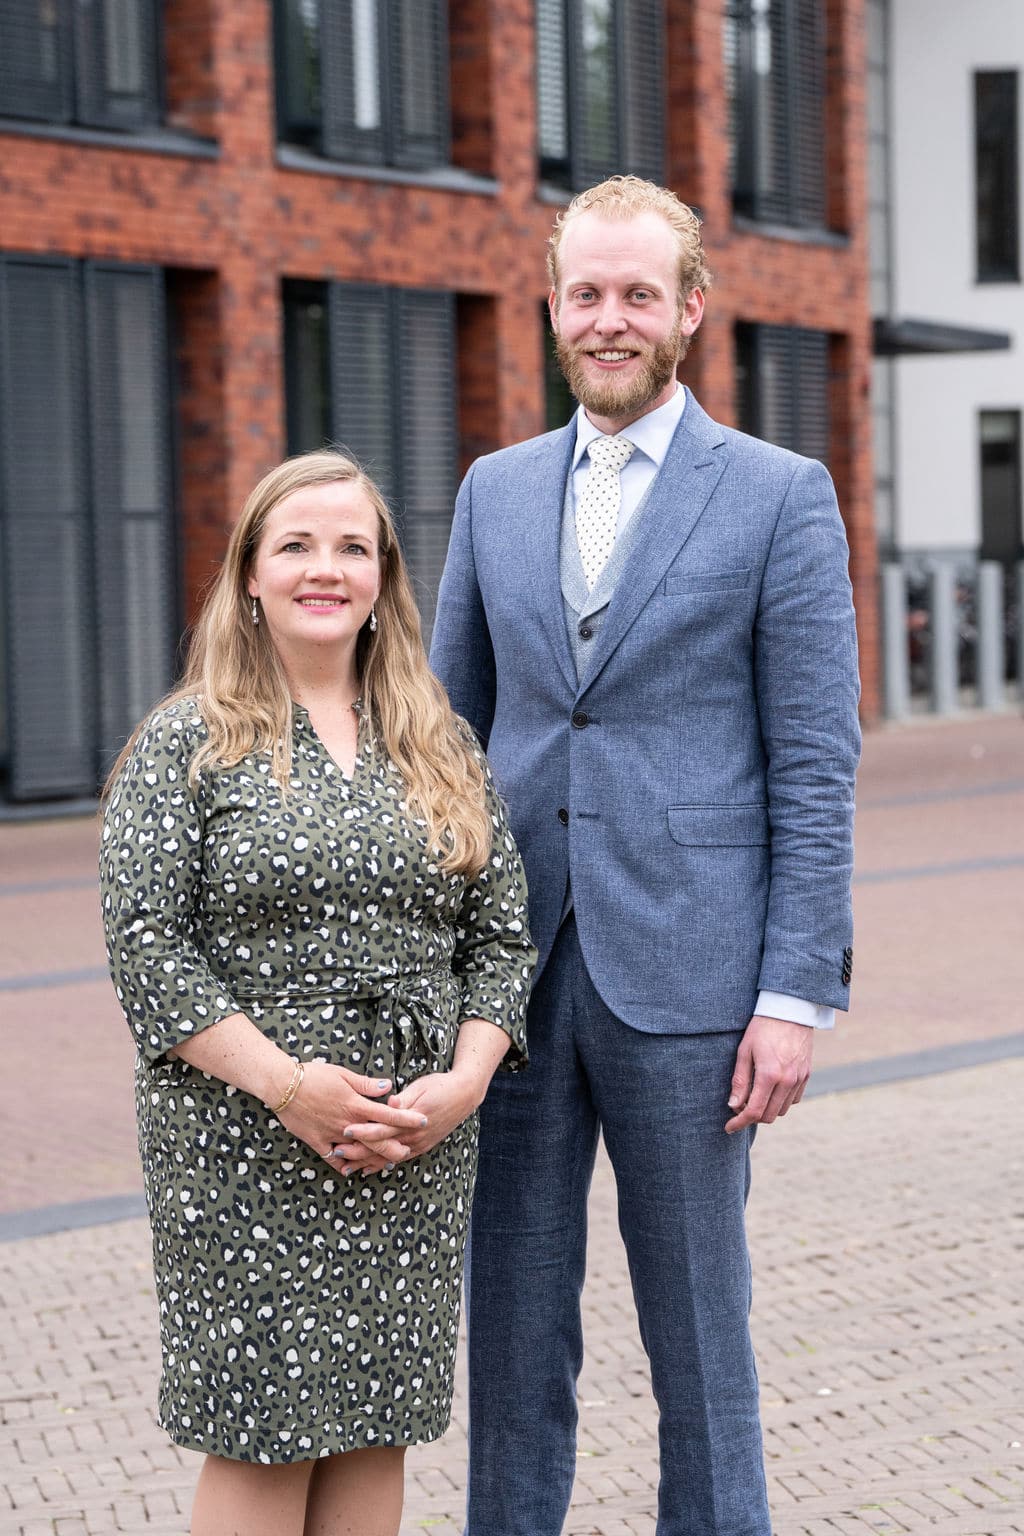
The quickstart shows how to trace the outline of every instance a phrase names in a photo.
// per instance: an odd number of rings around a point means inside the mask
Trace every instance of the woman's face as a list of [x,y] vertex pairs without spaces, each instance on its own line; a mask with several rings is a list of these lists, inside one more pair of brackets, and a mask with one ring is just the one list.
[[279,502],[266,518],[247,583],[248,593],[259,600],[260,616],[285,667],[332,659],[345,664],[354,654],[356,639],[380,593],[381,575],[378,514],[363,489],[355,482],[339,481],[297,489]]

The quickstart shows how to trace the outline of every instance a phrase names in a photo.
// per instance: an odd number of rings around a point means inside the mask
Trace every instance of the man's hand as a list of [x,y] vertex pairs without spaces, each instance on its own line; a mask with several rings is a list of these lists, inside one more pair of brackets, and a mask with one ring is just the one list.
[[801,1100],[811,1069],[814,1029],[810,1026],[755,1014],[744,1033],[738,1051],[728,1104],[736,1113],[724,1126],[730,1135],[754,1123],[771,1123]]

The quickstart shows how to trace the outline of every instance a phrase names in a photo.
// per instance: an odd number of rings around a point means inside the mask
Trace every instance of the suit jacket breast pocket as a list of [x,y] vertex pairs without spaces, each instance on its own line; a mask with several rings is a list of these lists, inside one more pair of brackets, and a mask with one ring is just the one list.
[[750,583],[750,567],[724,571],[705,571],[671,570],[667,573],[663,589],[664,595],[698,595],[704,593],[744,590]]

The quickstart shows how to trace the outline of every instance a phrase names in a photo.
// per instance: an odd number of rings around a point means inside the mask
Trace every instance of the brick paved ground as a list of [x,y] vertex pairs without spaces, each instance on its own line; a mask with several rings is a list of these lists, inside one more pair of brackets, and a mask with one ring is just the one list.
[[[1024,1339],[1019,1308],[1022,1216],[1019,1122],[1024,1062],[1016,1061],[811,1101],[759,1138],[751,1221],[768,1461],[777,1536],[926,1532],[931,1536],[995,1536],[1024,1531]],[[825,1067],[1021,1032],[1020,912],[1024,906],[1024,727],[1005,717],[880,733],[868,739],[860,788],[855,1013],[817,1052]],[[145,1225],[136,1220],[0,1244],[0,1536],[79,1536],[134,1531],[183,1536],[196,1459],[171,1448],[150,1418],[156,1371],[155,1324]],[[105,981],[93,890],[95,826],[85,821],[0,827],[0,1009],[4,1022],[4,1071],[0,1078],[0,1213],[139,1190],[130,1094],[131,1045]],[[595,1185],[579,1483],[567,1536],[624,1536],[653,1530],[654,1424],[605,1169]],[[461,1499],[464,1421],[461,1396],[454,1429],[440,1446],[410,1453],[406,1531],[455,1536]]]
[[[759,1138],[751,1221],[756,1276],[755,1329],[761,1362],[767,1460],[777,1536],[904,1536],[1003,1536],[1024,1532],[1024,1320],[1021,1313],[1024,1163],[1010,1108],[1024,1097],[1024,1063],[1017,1061],[816,1100]],[[197,1457],[171,1448],[150,1418],[156,1367],[154,1307],[145,1223],[135,1221],[11,1243],[1,1248],[0,1390],[5,1410],[0,1529],[7,1536],[105,1536],[114,1532],[184,1533]],[[569,1536],[651,1536],[656,1478],[653,1416],[615,1222],[612,1183],[603,1165],[595,1188],[579,1471]],[[465,1450],[461,1386],[455,1426],[443,1443],[410,1452],[405,1532],[457,1536]]]

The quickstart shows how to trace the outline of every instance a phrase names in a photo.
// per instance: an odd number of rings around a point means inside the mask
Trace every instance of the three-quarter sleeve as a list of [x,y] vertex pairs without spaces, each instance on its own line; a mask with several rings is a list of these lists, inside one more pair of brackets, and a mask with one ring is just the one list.
[[232,996],[214,974],[196,942],[196,908],[202,880],[205,821],[205,788],[189,786],[188,764],[201,739],[202,723],[193,705],[186,701],[158,710],[145,725],[109,797],[104,813],[100,857],[100,885],[108,961],[116,992],[143,1059],[153,1064],[173,1047],[240,1009]]
[[488,770],[487,775],[487,802],[495,834],[485,869],[466,888],[458,919],[452,969],[463,986],[460,1020],[479,1017],[501,1028],[509,1035],[512,1044],[501,1065],[515,1071],[527,1063],[526,1010],[529,997],[531,974],[538,954],[529,937],[525,875],[519,852],[510,830],[504,810]]

